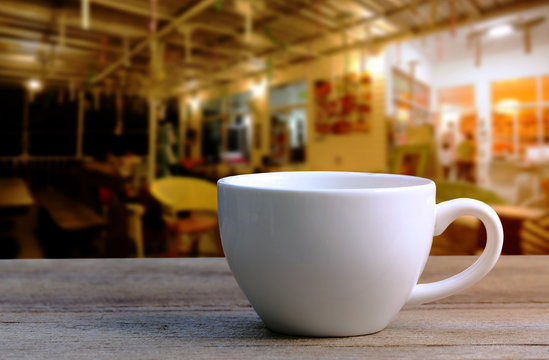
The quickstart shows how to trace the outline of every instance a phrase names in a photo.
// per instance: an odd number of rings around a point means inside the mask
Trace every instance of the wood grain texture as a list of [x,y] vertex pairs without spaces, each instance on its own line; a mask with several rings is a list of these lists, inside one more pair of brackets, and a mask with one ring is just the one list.
[[[373,335],[345,338],[298,338],[279,335],[266,329],[237,286],[224,259],[34,260],[0,261],[0,359],[114,359],[221,358],[236,359],[301,358],[307,359],[330,358],[438,358],[445,359],[468,358],[488,359],[549,358],[549,256],[508,256],[501,259],[494,270],[483,280],[468,290],[435,303],[403,309],[386,330]],[[474,257],[431,257],[421,281],[432,281],[454,274],[474,261]]]

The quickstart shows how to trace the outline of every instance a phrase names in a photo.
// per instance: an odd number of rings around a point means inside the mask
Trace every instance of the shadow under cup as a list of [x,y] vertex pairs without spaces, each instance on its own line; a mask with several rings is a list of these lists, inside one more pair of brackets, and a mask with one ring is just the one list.
[[406,302],[426,263],[432,242],[435,222],[435,185],[431,180],[398,175],[336,172],[288,172],[241,175],[221,179],[218,183],[218,207],[222,245],[233,275],[255,310],[269,328],[277,332],[294,335],[319,336],[346,336],[367,334],[379,331],[386,327]]

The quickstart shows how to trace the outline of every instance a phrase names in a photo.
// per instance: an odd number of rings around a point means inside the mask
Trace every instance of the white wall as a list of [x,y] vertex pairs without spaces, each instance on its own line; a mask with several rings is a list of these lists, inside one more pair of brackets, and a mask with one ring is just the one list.
[[415,68],[415,78],[427,84],[431,84],[433,79],[432,70],[433,64],[427,53],[420,47],[418,48],[415,43],[401,43],[388,46],[385,50],[385,56],[386,60],[385,65],[385,75],[387,83],[386,106],[388,116],[395,116],[395,106],[392,95],[393,87],[393,80],[392,71],[394,67],[406,73],[410,73],[410,61],[418,62]]

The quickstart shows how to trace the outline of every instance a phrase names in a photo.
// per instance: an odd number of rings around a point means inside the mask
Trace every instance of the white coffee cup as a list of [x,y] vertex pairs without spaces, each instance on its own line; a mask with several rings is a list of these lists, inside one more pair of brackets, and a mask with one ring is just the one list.
[[[457,199],[435,205],[435,184],[428,179],[397,175],[341,172],[281,172],[233,176],[218,180],[218,208],[222,245],[232,273],[258,315],[271,330],[286,334],[312,336],[349,336],[373,333],[384,329],[405,304],[415,305],[440,299],[469,287],[488,273],[495,264],[502,249],[503,233],[501,222],[493,209],[484,203],[470,199]],[[433,283],[417,284],[429,255],[433,236],[440,234],[453,220],[462,215],[476,215],[484,224],[487,231],[487,243],[483,253],[473,265],[455,276]]]

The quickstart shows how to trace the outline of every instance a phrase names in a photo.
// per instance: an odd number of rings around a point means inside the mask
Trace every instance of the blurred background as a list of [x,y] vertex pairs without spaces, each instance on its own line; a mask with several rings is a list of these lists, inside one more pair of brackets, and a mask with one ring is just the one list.
[[[549,45],[549,1],[521,0],[1,0],[0,5],[0,258],[223,256],[217,228],[215,182],[221,177],[243,173],[295,170],[326,170],[399,173],[432,178],[437,184],[437,201],[469,196],[491,204],[505,225],[504,254],[549,254]],[[434,241],[432,254],[477,254],[485,240],[484,228],[475,218],[461,217]]]

